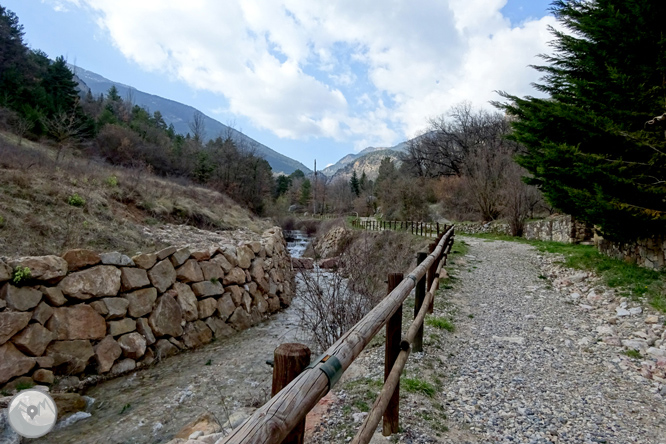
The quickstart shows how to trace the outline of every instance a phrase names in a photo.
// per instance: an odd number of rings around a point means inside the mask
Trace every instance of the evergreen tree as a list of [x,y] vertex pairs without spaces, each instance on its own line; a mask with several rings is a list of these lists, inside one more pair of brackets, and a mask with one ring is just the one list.
[[357,174],[355,170],[353,170],[353,174],[351,179],[350,180],[350,185],[352,193],[357,197],[359,197],[361,191],[360,186],[360,182],[358,178]]
[[548,65],[534,67],[545,75],[536,87],[550,96],[544,99],[529,97],[521,98],[503,93],[508,102],[495,104],[514,117],[512,138],[526,147],[526,152],[517,159],[533,176],[527,181],[539,186],[548,200],[557,208],[599,227],[603,235],[611,239],[622,240],[666,233],[666,142],[662,124],[666,120],[652,119],[666,112],[666,2],[658,0],[558,0],[553,2],[552,9],[557,19],[568,29],[567,33],[554,30],[553,55],[543,56]]

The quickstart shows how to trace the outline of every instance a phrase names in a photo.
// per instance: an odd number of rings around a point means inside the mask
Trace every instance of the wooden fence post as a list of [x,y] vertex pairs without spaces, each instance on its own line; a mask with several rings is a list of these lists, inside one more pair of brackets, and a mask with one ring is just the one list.
[[[430,289],[433,283],[436,278],[435,274],[437,273],[437,268],[439,264],[439,258],[437,258],[430,267],[427,272],[427,284],[426,288]],[[434,310],[434,298],[435,296],[434,293],[429,306],[428,313],[432,314]],[[429,253],[433,253],[438,243],[431,243],[429,246]]]
[[[390,318],[386,325],[385,367],[384,377],[386,381],[400,352],[401,333],[402,321],[402,303],[394,315]],[[398,432],[399,424],[399,381],[384,413],[383,420],[383,435],[388,436]],[[403,273],[393,273],[388,275],[388,294],[396,288],[403,279]]]
[[[424,300],[426,291],[426,276],[424,275],[416,284],[415,293],[415,297],[414,318],[416,318],[420,310]],[[415,336],[412,346],[412,350],[415,352],[422,352],[423,333],[424,331],[423,325],[421,325]],[[424,252],[419,252],[417,255],[417,265],[421,264],[426,258],[428,254]]]
[[[305,369],[309,365],[311,357],[311,352],[309,348],[303,344],[293,343],[286,343],[277,347],[274,352],[274,361],[273,376],[271,396],[275,396],[280,390],[285,387]],[[305,419],[297,424],[282,442],[282,444],[303,444],[305,433]]]

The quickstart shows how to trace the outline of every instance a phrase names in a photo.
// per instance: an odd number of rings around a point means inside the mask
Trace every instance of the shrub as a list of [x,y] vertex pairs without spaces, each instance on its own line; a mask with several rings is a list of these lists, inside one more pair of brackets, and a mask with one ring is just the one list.
[[28,280],[31,276],[31,272],[29,267],[24,267],[18,266],[14,271],[13,273],[12,280],[16,285],[23,283]]
[[72,206],[78,207],[82,207],[84,206],[86,202],[85,201],[82,197],[75,193],[68,198],[68,204]]

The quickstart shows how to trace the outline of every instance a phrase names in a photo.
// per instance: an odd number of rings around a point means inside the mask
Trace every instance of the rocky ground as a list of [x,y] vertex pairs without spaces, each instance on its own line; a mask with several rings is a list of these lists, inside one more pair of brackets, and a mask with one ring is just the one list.
[[[470,246],[465,255],[454,260],[451,283],[438,296],[434,314],[425,329],[424,353],[412,354],[401,383],[401,432],[388,440],[377,433],[372,442],[439,443],[551,443],[666,443],[666,354],[664,316],[637,302],[627,300],[601,285],[598,279],[590,274],[564,268],[557,264],[558,256],[539,254],[532,246],[518,243],[458,237]],[[311,428],[316,443],[348,442],[365,416],[382,384],[384,351],[381,338],[377,338],[348,371],[329,398],[320,425]]]

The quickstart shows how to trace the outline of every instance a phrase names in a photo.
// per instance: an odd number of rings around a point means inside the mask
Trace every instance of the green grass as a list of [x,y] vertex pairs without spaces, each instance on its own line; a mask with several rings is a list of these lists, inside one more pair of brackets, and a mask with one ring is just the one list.
[[445,318],[441,317],[431,317],[426,319],[426,324],[430,326],[435,328],[447,330],[447,331],[451,332],[455,331],[455,327],[451,321]]
[[432,398],[435,394],[436,390],[433,385],[425,381],[419,379],[411,378],[403,378],[401,381],[401,387],[404,387],[405,391],[413,393],[419,393]]
[[501,235],[479,234],[472,237],[488,239],[515,241],[532,245],[542,252],[560,254],[565,257],[563,265],[570,268],[591,271],[599,275],[607,286],[618,289],[621,294],[635,298],[646,298],[651,305],[658,310],[666,313],[666,271],[656,271],[645,268],[600,254],[594,246],[542,241],[529,241],[524,239]]
[[21,391],[24,390],[29,389],[35,386],[35,383],[31,382],[20,382],[15,387],[17,391]]
[[642,356],[639,351],[631,349],[629,350],[624,351],[624,354],[633,359],[641,359],[642,357]]
[[356,400],[353,402],[353,406],[357,408],[359,411],[364,412],[368,412],[370,409],[369,405],[364,401],[362,400]]
[[126,403],[122,408],[120,412],[121,415],[131,408],[131,404],[130,403]]

